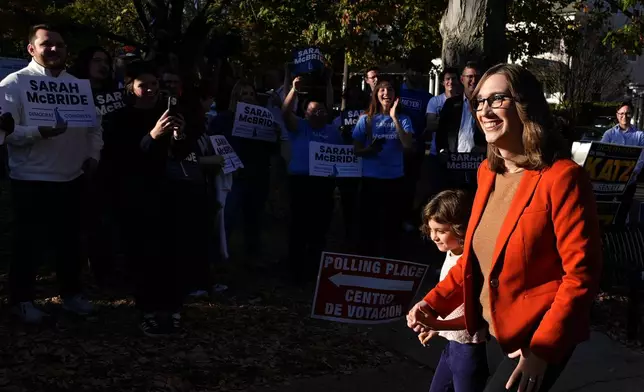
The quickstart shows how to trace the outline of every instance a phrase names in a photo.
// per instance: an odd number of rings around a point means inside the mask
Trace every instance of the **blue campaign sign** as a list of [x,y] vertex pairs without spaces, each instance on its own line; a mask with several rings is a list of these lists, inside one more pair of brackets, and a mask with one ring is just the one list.
[[322,69],[324,68],[325,60],[323,55],[318,47],[309,47],[301,50],[294,50],[293,55],[293,73],[297,75],[311,72]]

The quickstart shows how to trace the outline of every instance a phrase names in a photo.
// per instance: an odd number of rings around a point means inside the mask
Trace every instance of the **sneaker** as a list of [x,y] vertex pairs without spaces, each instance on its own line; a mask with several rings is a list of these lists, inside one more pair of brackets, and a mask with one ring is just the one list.
[[200,298],[209,297],[209,293],[207,291],[203,290],[198,290],[191,292],[189,295],[194,298]]
[[157,321],[156,314],[152,313],[144,314],[142,320],[139,327],[144,334],[149,337],[160,337],[167,336],[168,332],[162,328]]
[[16,305],[12,308],[12,313],[16,315],[20,318],[22,322],[29,324],[38,324],[42,322],[43,317],[47,317],[48,314],[40,310],[34,306],[33,302],[28,301],[26,302],[21,302]]
[[69,312],[77,314],[82,316],[92,314],[94,311],[94,307],[83,295],[77,295],[70,298],[63,299],[63,309]]
[[182,314],[178,312],[171,314],[171,325],[170,325],[172,333],[177,333],[181,332],[182,328],[181,315]]

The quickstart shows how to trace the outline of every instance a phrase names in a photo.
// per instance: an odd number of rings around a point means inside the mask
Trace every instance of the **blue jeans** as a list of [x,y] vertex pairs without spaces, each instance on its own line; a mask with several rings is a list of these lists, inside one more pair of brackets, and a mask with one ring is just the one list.
[[453,341],[449,341],[443,351],[438,365],[435,372],[429,392],[482,392],[485,388],[489,372],[487,358],[486,344],[461,344]]

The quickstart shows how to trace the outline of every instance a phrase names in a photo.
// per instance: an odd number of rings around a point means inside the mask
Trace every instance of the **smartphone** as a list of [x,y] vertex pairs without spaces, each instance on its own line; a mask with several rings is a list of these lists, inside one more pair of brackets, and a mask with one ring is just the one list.
[[177,97],[175,96],[169,96],[168,99],[167,109],[169,113],[169,116],[177,116],[178,112],[178,106]]

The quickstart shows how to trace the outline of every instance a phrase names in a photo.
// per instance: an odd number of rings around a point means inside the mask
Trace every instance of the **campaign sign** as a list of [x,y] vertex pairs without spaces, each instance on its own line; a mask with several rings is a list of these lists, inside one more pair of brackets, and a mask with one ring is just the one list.
[[319,273],[312,309],[312,318],[356,324],[376,324],[394,321],[406,315],[413,299],[427,271],[426,265],[403,261],[327,252],[323,252],[321,259]]
[[574,161],[583,166],[589,175],[594,191],[597,196],[608,195],[622,195],[631,178],[634,173],[634,169],[642,152],[642,147],[626,146],[596,142],[586,143],[574,142],[572,152]]
[[619,210],[621,203],[620,201],[597,201],[598,216],[601,224],[605,225],[609,225],[613,224],[615,218]]
[[234,136],[258,140],[275,142],[277,138],[275,130],[275,122],[273,113],[269,109],[259,106],[238,102],[236,109],[235,118],[232,134]]
[[94,94],[94,100],[97,114],[104,116],[108,114],[113,113],[125,107],[125,104],[123,99],[125,94],[123,90],[115,90],[117,91],[106,92],[102,92]]
[[295,50],[293,53],[293,73],[297,75],[299,74],[303,74],[318,70],[323,69],[325,64],[325,59],[318,47],[311,47],[301,50]]
[[339,145],[316,142],[309,142],[309,176],[334,177],[362,177],[362,159],[355,155],[353,145]]
[[18,75],[18,85],[21,91],[21,100],[25,117],[25,125],[34,126],[51,126],[66,121],[69,127],[92,127],[96,125],[97,114],[90,84],[88,80],[74,79],[60,79],[56,78],[26,75]]
[[4,57],[0,57],[0,80],[4,79],[4,78],[10,74],[18,71],[24,68],[28,65],[28,61],[24,59],[12,58]]
[[210,137],[211,141],[215,150],[216,154],[224,157],[225,163],[223,169],[224,175],[235,171],[240,168],[244,168],[243,164],[232,147],[230,145],[225,136],[221,135],[214,135]]
[[449,153],[448,155],[447,170],[466,171],[477,171],[480,165],[486,158],[486,153],[478,153],[473,152],[469,153]]
[[356,125],[361,115],[362,115],[366,112],[363,110],[345,110],[341,112],[341,126],[348,126],[352,128]]

